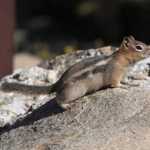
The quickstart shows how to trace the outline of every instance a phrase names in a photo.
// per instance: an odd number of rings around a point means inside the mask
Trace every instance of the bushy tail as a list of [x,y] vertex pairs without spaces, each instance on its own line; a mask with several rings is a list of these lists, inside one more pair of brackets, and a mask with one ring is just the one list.
[[1,90],[6,92],[15,91],[20,93],[33,94],[49,94],[53,92],[55,92],[56,89],[55,86],[56,88],[55,84],[51,85],[42,86],[28,85],[23,84],[19,83],[15,83],[3,82],[0,88]]

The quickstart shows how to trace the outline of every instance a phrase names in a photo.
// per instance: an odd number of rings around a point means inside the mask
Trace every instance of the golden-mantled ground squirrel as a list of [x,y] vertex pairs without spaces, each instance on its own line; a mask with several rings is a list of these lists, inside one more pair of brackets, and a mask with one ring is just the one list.
[[96,91],[105,88],[110,87],[114,88],[116,87],[120,87],[120,83],[129,66],[140,60],[141,60],[146,57],[150,54],[150,50],[149,50],[147,45],[142,42],[135,40],[134,37],[130,36],[124,38],[118,51],[117,51],[110,56],[108,56],[104,58],[103,59],[97,56],[98,57],[89,58],[77,63],[68,69],[56,83],[50,87],[49,86],[45,87],[41,87],[29,86],[16,84],[10,83],[5,83],[2,85],[2,89],[11,89],[13,90],[20,89],[20,91],[27,88],[32,91],[34,90],[43,92],[52,92],[56,91],[56,98],[55,98],[58,104],[65,109],[66,109],[71,106],[69,105],[77,99],[85,95]]

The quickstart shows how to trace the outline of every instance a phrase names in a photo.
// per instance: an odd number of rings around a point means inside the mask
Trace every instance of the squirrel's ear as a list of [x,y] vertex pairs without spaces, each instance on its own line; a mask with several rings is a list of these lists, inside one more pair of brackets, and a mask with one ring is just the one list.
[[128,42],[128,37],[126,35],[123,39],[123,42],[126,41]]
[[128,37],[132,40],[135,40],[135,38],[131,35]]
[[128,37],[124,37],[123,40],[122,45],[125,49],[126,48],[128,47],[128,43],[129,41]]

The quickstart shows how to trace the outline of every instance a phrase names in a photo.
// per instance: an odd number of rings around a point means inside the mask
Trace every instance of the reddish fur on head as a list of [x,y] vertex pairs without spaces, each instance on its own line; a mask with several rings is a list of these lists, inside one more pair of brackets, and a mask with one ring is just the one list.
[[134,40],[136,39],[132,36],[127,36],[129,37],[124,37],[124,38],[120,47],[120,52],[124,54],[129,61],[134,62],[135,62],[144,58],[148,55],[150,54],[150,49],[149,51],[147,45],[140,41]]

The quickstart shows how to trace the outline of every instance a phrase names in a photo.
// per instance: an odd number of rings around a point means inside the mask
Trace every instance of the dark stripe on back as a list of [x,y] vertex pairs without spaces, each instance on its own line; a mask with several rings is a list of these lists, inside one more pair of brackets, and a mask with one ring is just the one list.
[[85,69],[91,67],[89,66],[94,66],[94,64],[95,64],[103,60],[103,61],[107,59],[108,58],[110,58],[110,56],[103,56],[105,57],[95,56],[97,57],[88,58],[81,61],[75,64],[68,69],[62,76],[59,82],[63,81],[61,80],[66,80],[71,77],[75,75],[77,73]]

